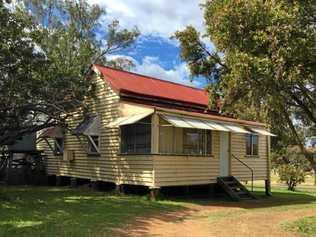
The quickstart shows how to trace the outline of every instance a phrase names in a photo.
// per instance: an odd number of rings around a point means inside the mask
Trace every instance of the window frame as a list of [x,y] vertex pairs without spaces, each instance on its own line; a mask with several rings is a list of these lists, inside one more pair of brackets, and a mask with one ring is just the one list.
[[[151,154],[152,142],[152,131],[151,116],[143,119],[135,123],[126,125],[120,126],[120,154],[128,155],[145,154]],[[128,149],[127,150],[127,142],[129,139],[133,140],[133,147],[132,151]],[[123,138],[123,130],[125,129],[131,129],[130,134],[131,132],[130,137],[127,136]],[[141,138],[148,142],[138,144],[137,141]],[[138,149],[138,145],[144,145],[143,151],[139,152]],[[141,125],[144,125],[144,129],[141,133],[137,127]],[[144,135],[137,138],[138,137],[136,136],[140,134]],[[147,139],[145,138],[149,138],[149,142]],[[125,138],[125,144],[123,141]],[[150,121],[145,121],[148,119]],[[124,147],[124,143],[125,145],[126,147]]]
[[[246,156],[249,157],[259,157],[259,135],[257,134],[247,134],[245,135],[246,145],[245,143],[246,149]],[[248,142],[250,142],[250,154],[247,152],[249,151],[248,146]],[[256,139],[256,143],[254,143],[255,137]],[[256,149],[254,149],[254,147],[256,144]],[[256,153],[253,152],[256,151]]]
[[[182,154],[185,155],[208,156],[212,156],[213,149],[212,140],[212,131],[210,130],[201,129],[193,128],[183,128],[183,150]],[[187,131],[189,131],[191,130],[192,132],[195,131],[198,133],[199,137],[197,150],[199,151],[197,152],[186,152],[185,149],[186,144],[185,143]],[[210,139],[209,143],[208,143],[208,134]],[[198,152],[202,149],[202,153]],[[210,147],[210,150],[208,154],[208,151]],[[208,146],[208,145],[209,144],[209,147]]]
[[[54,155],[57,156],[63,155],[64,151],[64,147],[65,141],[64,137],[55,137],[54,140]],[[58,141],[61,141],[61,143],[60,145]]]
[[[99,135],[87,135],[87,153],[90,155],[100,155],[100,152],[101,140]],[[98,144],[96,144],[93,138],[93,137],[97,137]],[[94,150],[91,149],[94,148]]]

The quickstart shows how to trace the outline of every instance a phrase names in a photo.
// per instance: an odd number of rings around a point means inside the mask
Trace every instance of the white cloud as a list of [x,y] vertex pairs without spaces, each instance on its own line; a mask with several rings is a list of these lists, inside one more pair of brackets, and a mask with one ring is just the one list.
[[162,67],[159,63],[158,58],[152,57],[144,57],[141,63],[138,63],[133,71],[141,74],[146,75],[165,80],[173,82],[187,85],[192,86],[199,86],[190,81],[189,74],[189,70],[186,65],[187,64],[183,63],[177,65],[170,69],[166,69]]
[[134,63],[135,67],[130,70],[136,73],[153,77],[164,80],[173,82],[190,86],[195,87],[202,87],[201,81],[197,80],[190,81],[190,73],[188,68],[185,63],[181,63],[176,65],[170,69],[166,69],[159,64],[159,59],[156,57],[150,57],[148,56],[144,57],[140,63],[133,58],[129,56],[121,55],[113,55],[107,58],[110,59],[114,59],[119,57],[123,57],[129,59]]
[[107,12],[106,20],[113,19],[118,19],[123,27],[130,28],[136,25],[140,30],[142,34],[154,34],[167,38],[171,36],[176,30],[180,30],[188,25],[192,25],[201,30],[203,29],[203,22],[202,11],[199,4],[202,0],[130,0],[88,0],[89,3],[94,4],[99,4],[105,7]]
[[[161,44],[161,50],[164,50],[164,43],[179,45],[177,41],[168,39],[173,35],[175,31],[184,29],[188,25],[192,25],[198,30],[203,33],[204,32],[203,19],[203,12],[199,4],[206,0],[87,0],[91,4],[98,4],[106,8],[107,14],[104,20],[104,24],[108,24],[108,22],[114,19],[118,19],[122,27],[130,29],[137,26],[141,32],[142,36],[136,47],[146,47],[146,42],[144,43],[148,37],[155,40]],[[203,83],[199,80],[190,81],[189,70],[185,63],[174,64],[171,68],[166,69],[162,64],[158,57],[154,57],[144,56],[141,61],[137,61],[132,57],[140,49],[136,49],[128,54],[131,56],[120,55],[129,59],[136,65],[133,71],[137,73],[155,77],[161,79],[196,87],[202,87]],[[214,49],[213,45],[204,39],[205,42],[210,49]],[[119,56],[116,55],[111,58]]]

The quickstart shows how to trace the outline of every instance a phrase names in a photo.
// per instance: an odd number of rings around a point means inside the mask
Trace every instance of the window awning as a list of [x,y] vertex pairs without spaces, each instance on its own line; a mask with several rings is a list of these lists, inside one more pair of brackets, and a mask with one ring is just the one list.
[[267,136],[277,136],[274,134],[269,132],[268,130],[256,128],[250,128],[250,130],[254,132],[255,133],[256,133]]
[[39,138],[63,138],[64,135],[63,132],[62,128],[58,126],[54,126],[56,127],[50,127],[44,130],[39,136]]
[[91,115],[87,117],[73,130],[73,134],[78,135],[97,136],[101,135],[100,134],[101,125],[100,122],[100,117],[96,115]]
[[142,113],[136,114],[118,118],[106,125],[106,127],[117,127],[121,126],[135,123],[150,115],[154,113],[154,110],[152,110]]

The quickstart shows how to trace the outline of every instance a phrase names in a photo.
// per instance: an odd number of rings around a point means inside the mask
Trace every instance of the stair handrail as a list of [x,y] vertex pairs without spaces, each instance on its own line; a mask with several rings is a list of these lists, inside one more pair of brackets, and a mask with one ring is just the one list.
[[232,153],[232,157],[238,161],[243,165],[250,170],[251,174],[251,183],[252,181],[251,186],[251,190],[253,193],[253,187],[254,177],[254,173],[253,169],[244,162],[238,158],[233,154]]

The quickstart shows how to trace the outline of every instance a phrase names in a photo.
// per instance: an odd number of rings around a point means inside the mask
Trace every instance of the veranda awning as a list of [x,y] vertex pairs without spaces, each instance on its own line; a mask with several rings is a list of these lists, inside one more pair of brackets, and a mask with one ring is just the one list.
[[223,125],[220,124],[212,121],[204,120],[205,123],[209,126],[213,128],[213,130],[224,131],[229,132],[230,130]]
[[249,134],[252,132],[248,130],[243,127],[234,125],[224,125],[231,131],[237,133],[242,133]]
[[120,117],[118,118],[106,125],[106,127],[117,127],[121,126],[135,123],[150,115],[154,113],[154,110],[149,110],[149,111],[142,113],[130,115],[124,117]]
[[250,130],[254,132],[255,133],[256,133],[267,136],[276,136],[276,135],[268,131],[268,130],[256,128],[250,128]]
[[161,114],[162,117],[172,125],[176,127],[189,128],[205,129],[210,130],[224,131],[228,132],[241,133],[248,134],[252,133],[256,133],[267,136],[275,136],[275,135],[264,129],[260,128],[251,128],[240,125],[224,123],[221,123],[216,121],[199,118],[192,118],[179,116],[175,115],[165,114]]
[[211,130],[227,131],[231,131],[230,129],[226,127],[226,125],[218,123],[208,120],[196,118],[182,117],[174,115],[165,114],[161,114],[162,117],[171,124],[176,127],[189,128],[193,128]]

